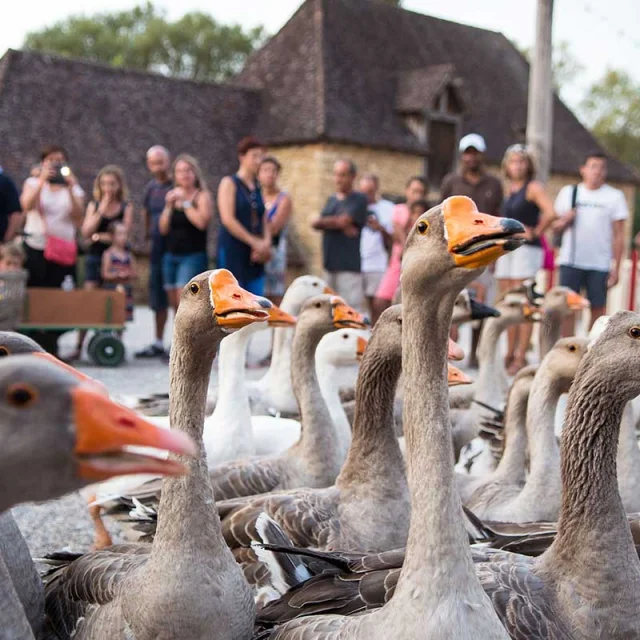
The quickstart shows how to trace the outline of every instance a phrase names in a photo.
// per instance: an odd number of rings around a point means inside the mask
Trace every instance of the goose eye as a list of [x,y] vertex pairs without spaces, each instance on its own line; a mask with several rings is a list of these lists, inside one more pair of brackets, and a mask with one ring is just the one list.
[[10,355],[10,353],[9,349],[5,346],[0,346],[0,357],[2,357]]
[[575,352],[577,349],[575,345],[569,345],[568,350],[571,352]]
[[316,302],[314,306],[316,307],[314,308],[321,308],[322,304],[321,302]]
[[29,386],[24,384],[14,384],[7,390],[7,400],[10,405],[19,408],[23,408],[28,406],[33,403],[33,402],[37,396],[37,392]]
[[630,328],[628,332],[629,336],[633,338],[634,339],[639,339],[640,337],[640,327],[636,326]]
[[344,340],[348,339],[349,335],[347,334],[343,334],[342,336]]
[[196,294],[200,291],[200,287],[196,282],[192,282],[189,288],[192,294]]
[[429,224],[425,221],[421,220],[417,223],[416,228],[418,233],[422,235],[426,234],[429,228]]
[[397,323],[400,325],[402,325],[402,319],[400,316],[397,320]]
[[313,287],[317,287],[318,285],[318,283],[317,282],[313,282],[312,285]]

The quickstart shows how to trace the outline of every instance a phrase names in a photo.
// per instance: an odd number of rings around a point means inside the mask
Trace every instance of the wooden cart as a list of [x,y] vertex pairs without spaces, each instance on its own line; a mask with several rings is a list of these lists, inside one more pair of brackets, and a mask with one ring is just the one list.
[[125,301],[125,294],[119,291],[93,290],[80,290],[66,291],[50,288],[27,288],[24,302],[22,322],[17,326],[20,331],[27,334],[33,331],[64,331],[85,329],[95,331],[88,345],[88,354],[95,363],[101,366],[119,366],[125,359],[125,348],[119,333],[124,329],[126,316]]

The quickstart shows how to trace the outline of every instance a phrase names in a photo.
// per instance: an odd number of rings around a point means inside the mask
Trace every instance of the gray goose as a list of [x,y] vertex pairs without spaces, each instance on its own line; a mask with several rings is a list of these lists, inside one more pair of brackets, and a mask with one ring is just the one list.
[[402,364],[405,383],[404,427],[407,444],[407,470],[412,509],[406,556],[393,599],[380,609],[358,617],[314,616],[293,620],[270,632],[269,638],[278,639],[342,638],[375,640],[395,637],[411,640],[415,638],[464,638],[468,640],[504,640],[507,636],[476,577],[463,521],[462,509],[454,481],[446,376],[446,346],[454,302],[461,289],[481,273],[481,269],[507,251],[517,248],[522,242],[511,238],[524,228],[516,221],[479,214],[473,202],[466,197],[453,197],[421,216],[410,231],[404,251],[401,282],[403,306]]
[[[117,545],[105,550],[87,554],[55,572],[46,586],[46,611],[52,626],[59,637],[103,639],[134,638],[141,640],[161,637],[168,638],[210,639],[212,635],[225,640],[250,638],[254,622],[254,606],[249,587],[222,536],[211,489],[202,437],[207,390],[212,363],[220,342],[228,332],[267,318],[264,308],[271,304],[241,289],[230,271],[217,270],[196,276],[184,287],[175,320],[170,363],[171,424],[190,435],[198,446],[199,456],[185,463],[190,473],[182,479],[166,479],[163,486],[157,534],[153,544]],[[193,526],[193,515],[197,513],[197,526]]]
[[545,293],[541,303],[541,307],[544,313],[540,327],[539,342],[540,359],[541,361],[561,337],[563,319],[570,313],[582,310],[589,306],[589,301],[567,287],[555,286]]
[[[25,619],[34,633],[38,634],[44,615],[44,601],[41,584],[33,566],[28,548],[8,509],[21,502],[52,499],[79,488],[101,477],[150,469],[173,474],[182,473],[183,467],[174,463],[127,453],[122,447],[133,445],[149,446],[187,453],[194,453],[192,442],[181,434],[166,434],[127,410],[110,401],[91,384],[87,384],[83,375],[60,363],[56,365],[36,356],[17,355],[0,360],[0,542],[0,607],[7,617],[2,617],[4,631],[9,629],[17,634],[23,623],[13,628],[5,621]],[[0,338],[0,348],[12,354],[38,348],[20,336],[3,334]]]

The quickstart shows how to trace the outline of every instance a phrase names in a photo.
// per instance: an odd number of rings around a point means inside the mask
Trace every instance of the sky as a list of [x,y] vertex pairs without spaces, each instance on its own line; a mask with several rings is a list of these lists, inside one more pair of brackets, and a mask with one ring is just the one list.
[[[585,68],[573,84],[563,90],[563,95],[570,104],[577,104],[590,84],[598,80],[608,67],[626,70],[636,81],[640,83],[640,0],[554,0],[554,42],[567,41],[573,54]],[[536,0],[404,0],[403,5],[406,9],[501,32],[521,46],[530,47],[534,41]],[[4,0],[0,28],[0,54],[7,48],[20,48],[26,32],[40,29],[72,14],[81,13],[87,14],[130,8],[145,0],[68,0],[59,3],[48,0],[31,0],[24,2]],[[174,19],[191,10],[199,10],[211,13],[218,20],[225,23],[239,23],[246,27],[263,24],[270,34],[276,33],[301,4],[301,0],[156,0],[155,5],[165,8],[170,18]]]

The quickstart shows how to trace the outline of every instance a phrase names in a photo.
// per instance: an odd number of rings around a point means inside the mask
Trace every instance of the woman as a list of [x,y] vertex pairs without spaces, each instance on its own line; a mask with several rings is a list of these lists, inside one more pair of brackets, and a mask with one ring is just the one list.
[[[91,241],[85,260],[85,267],[84,290],[92,290],[101,286],[101,272],[102,256],[112,243],[112,235],[109,230],[111,224],[115,222],[123,222],[128,234],[133,221],[133,204],[127,201],[128,195],[128,190],[123,172],[117,165],[107,165],[98,172],[93,185],[93,201],[89,202],[81,229],[82,236]],[[86,330],[80,330],[78,334],[78,340],[75,352],[71,354],[70,359],[76,359],[80,358],[86,334]]]
[[[68,156],[62,147],[50,145],[42,149],[39,175],[30,177],[25,181],[21,197],[22,210],[28,212],[25,228],[26,236],[25,244],[26,260],[25,266],[29,273],[28,287],[60,288],[65,278],[75,280],[77,251],[76,233],[82,221],[84,206],[84,194],[68,164]],[[54,332],[39,332],[32,336],[47,350],[56,355],[59,334]]]
[[267,227],[272,240],[272,258],[265,266],[265,294],[276,306],[280,305],[285,289],[287,246],[287,226],[292,210],[292,204],[291,197],[276,184],[281,170],[281,166],[277,159],[272,156],[267,156],[261,161],[257,177],[261,188],[266,212]]
[[[521,285],[524,280],[535,278],[538,271],[542,268],[544,255],[541,240],[542,235],[556,218],[552,202],[545,192],[542,184],[534,179],[535,171],[533,160],[524,144],[516,144],[508,148],[503,159],[502,168],[506,182],[506,197],[503,203],[501,215],[518,220],[524,225],[526,230],[523,236],[526,240],[524,245],[511,254],[500,258],[496,263],[495,274],[501,294]],[[505,364],[509,373],[513,375],[527,364],[526,353],[530,343],[533,326],[530,322],[508,328],[508,347]]]
[[232,176],[227,176],[222,179],[218,192],[218,208],[220,213],[221,225],[218,242],[217,267],[229,269],[238,280],[240,286],[257,295],[264,295],[265,281],[265,265],[271,258],[271,237],[265,214],[265,206],[257,179],[258,170],[264,154],[264,145],[254,137],[245,137],[238,145],[239,170]]
[[174,188],[168,192],[165,198],[165,206],[159,220],[159,231],[167,240],[167,250],[163,257],[163,278],[170,304],[174,311],[178,308],[181,289],[192,277],[208,269],[207,242],[207,229],[213,213],[212,198],[204,180],[199,164],[191,155],[181,154],[176,159],[173,166]]
[[395,205],[392,218],[393,230],[393,242],[389,264],[375,295],[372,306],[372,322],[375,323],[382,312],[391,305],[399,286],[401,266],[401,256],[408,232],[407,224],[410,218],[410,210],[414,202],[425,200],[427,189],[425,178],[415,176],[410,178],[406,185],[405,192],[406,203]]

